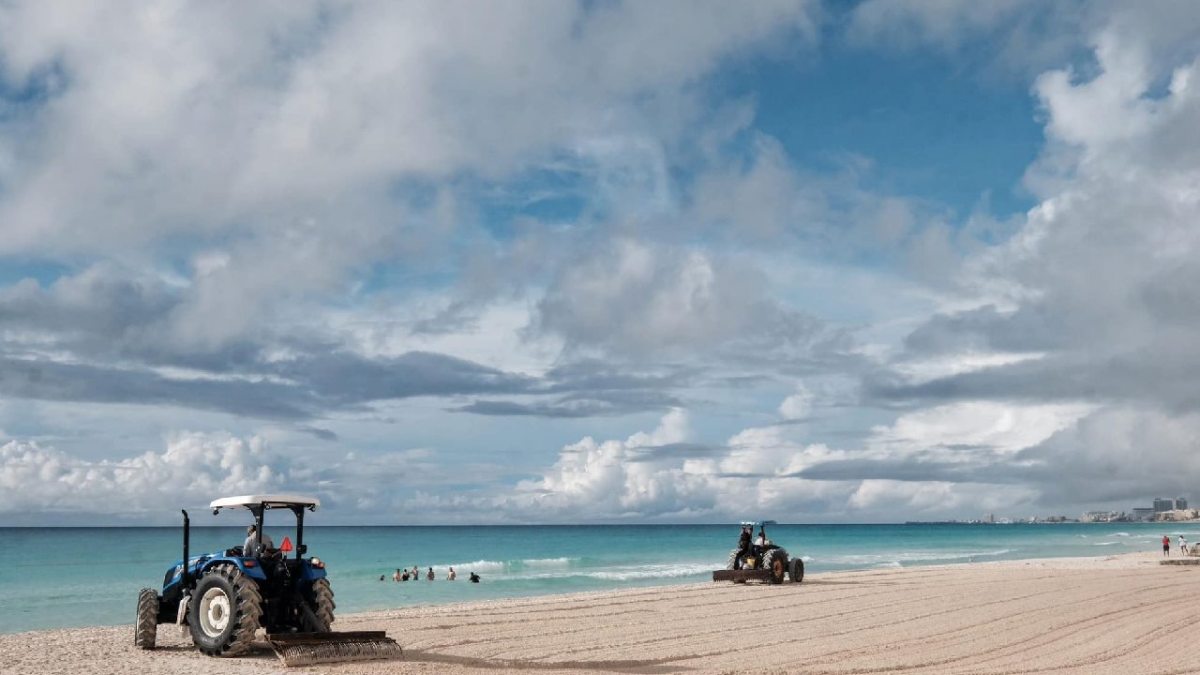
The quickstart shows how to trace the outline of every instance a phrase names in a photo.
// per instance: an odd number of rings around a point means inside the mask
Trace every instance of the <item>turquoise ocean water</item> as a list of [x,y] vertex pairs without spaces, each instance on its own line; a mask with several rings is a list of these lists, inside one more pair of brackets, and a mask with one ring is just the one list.
[[[709,580],[709,572],[722,566],[739,533],[737,525],[640,526],[305,527],[309,553],[326,561],[340,612],[580,591],[593,591]],[[180,528],[0,528],[0,633],[49,628],[130,623],[139,587],[158,587],[168,566],[182,555]],[[805,559],[808,572],[1062,556],[1090,556],[1159,549],[1161,536],[1182,534],[1191,542],[1200,542],[1200,524],[1118,524],[910,525],[776,525],[767,529],[773,541]],[[240,544],[244,532],[239,528],[192,527],[192,554]],[[391,582],[393,569],[417,565],[422,571],[434,566],[437,581]],[[269,520],[267,530],[278,544],[291,528],[272,527]],[[448,565],[460,572],[459,581],[444,581]],[[482,583],[473,585],[464,580],[471,570],[481,575]]]

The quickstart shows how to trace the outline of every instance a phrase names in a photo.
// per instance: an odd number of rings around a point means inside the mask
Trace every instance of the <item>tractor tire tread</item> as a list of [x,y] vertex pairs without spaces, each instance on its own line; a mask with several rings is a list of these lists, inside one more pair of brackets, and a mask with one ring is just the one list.
[[313,582],[312,589],[315,601],[315,613],[327,626],[331,626],[335,620],[335,616],[334,611],[336,607],[334,600],[334,594],[329,583],[328,579],[319,579]]
[[803,580],[805,569],[803,559],[798,556],[789,561],[788,569],[790,582],[799,583]]
[[157,592],[150,588],[144,588],[139,591],[135,629],[135,646],[145,650],[155,649],[156,643],[157,618],[159,607],[159,598]]
[[[766,551],[763,555],[763,559],[762,563],[763,569],[773,572],[768,578],[768,583],[773,584],[777,584],[781,583],[786,575],[788,568],[788,559],[787,552],[781,548],[777,548]],[[774,566],[777,559],[782,558],[782,567],[781,572],[777,577],[774,573]]]
[[212,650],[197,643],[197,647],[207,655],[224,657],[241,655],[249,651],[261,622],[262,610],[262,599],[256,583],[247,577],[235,564],[219,564],[212,567],[207,574],[217,574],[223,576],[230,584],[236,596],[236,607],[232,619],[237,622],[237,626],[222,643]]

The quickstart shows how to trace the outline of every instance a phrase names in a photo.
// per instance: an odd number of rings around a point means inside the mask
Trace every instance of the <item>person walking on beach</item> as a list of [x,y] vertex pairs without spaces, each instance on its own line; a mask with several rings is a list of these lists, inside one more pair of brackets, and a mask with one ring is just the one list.
[[1169,556],[1170,546],[1170,540],[1168,535],[1164,535],[1162,539],[1163,553],[1164,556]]
[[1187,543],[1185,538],[1181,533],[1178,537],[1178,547],[1180,551],[1181,555],[1188,555],[1189,551]]

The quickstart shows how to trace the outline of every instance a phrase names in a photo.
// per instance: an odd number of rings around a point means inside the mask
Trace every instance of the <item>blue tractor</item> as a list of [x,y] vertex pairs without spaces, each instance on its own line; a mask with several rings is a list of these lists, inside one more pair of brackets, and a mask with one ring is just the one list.
[[[166,571],[161,592],[147,587],[139,592],[134,646],[144,649],[154,649],[158,623],[186,624],[196,647],[206,655],[220,657],[242,655],[250,650],[260,629],[265,629],[265,639],[287,666],[322,662],[398,656],[401,648],[382,632],[331,633],[335,604],[324,564],[318,557],[304,558],[307,548],[303,541],[304,514],[320,507],[318,499],[288,495],[253,495],[218,499],[209,504],[214,516],[224,509],[248,510],[255,522],[244,545],[193,557],[189,555],[190,519],[184,510],[183,557]],[[264,542],[264,513],[282,508],[296,515],[295,545],[286,537],[279,549],[267,538]]]

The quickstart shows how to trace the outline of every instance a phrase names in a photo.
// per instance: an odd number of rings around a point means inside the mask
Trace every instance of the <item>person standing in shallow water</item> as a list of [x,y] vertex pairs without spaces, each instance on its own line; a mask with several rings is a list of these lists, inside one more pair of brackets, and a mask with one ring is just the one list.
[[1164,556],[1169,556],[1170,546],[1170,540],[1168,535],[1164,535],[1162,539],[1163,553]]

